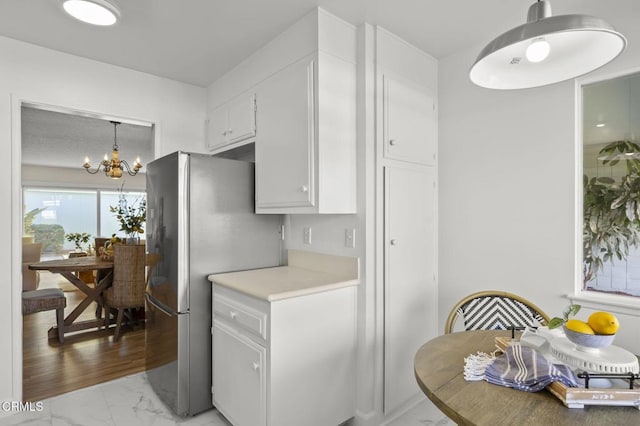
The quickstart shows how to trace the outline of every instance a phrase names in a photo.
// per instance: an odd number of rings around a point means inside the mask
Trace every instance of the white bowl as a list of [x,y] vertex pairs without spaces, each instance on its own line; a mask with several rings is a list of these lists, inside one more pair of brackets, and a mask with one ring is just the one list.
[[576,332],[568,329],[563,325],[563,328],[567,339],[578,346],[579,349],[583,348],[588,350],[591,349],[598,349],[606,347],[611,345],[615,337],[615,334],[609,335],[595,335]]

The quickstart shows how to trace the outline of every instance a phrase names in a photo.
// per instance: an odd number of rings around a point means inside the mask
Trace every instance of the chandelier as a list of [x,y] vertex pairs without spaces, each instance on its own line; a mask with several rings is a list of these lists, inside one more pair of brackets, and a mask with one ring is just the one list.
[[131,168],[127,162],[119,159],[119,151],[117,141],[117,126],[121,124],[120,122],[110,121],[114,126],[114,144],[112,150],[112,156],[110,161],[106,153],[103,160],[97,168],[93,171],[90,170],[91,165],[87,156],[83,165],[83,166],[88,173],[95,174],[102,170],[103,170],[106,176],[115,179],[121,178],[123,174],[123,168],[131,176],[135,176],[143,166],[140,162],[139,156],[134,163],[133,168]]

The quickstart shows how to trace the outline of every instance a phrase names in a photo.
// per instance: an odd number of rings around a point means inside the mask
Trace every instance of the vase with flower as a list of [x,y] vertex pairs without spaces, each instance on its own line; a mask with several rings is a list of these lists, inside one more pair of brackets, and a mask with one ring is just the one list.
[[139,197],[130,202],[122,191],[121,187],[117,206],[110,206],[110,211],[115,214],[117,219],[121,225],[120,230],[126,234],[126,244],[139,244],[140,240],[140,234],[144,234],[144,226],[146,219],[146,199]]

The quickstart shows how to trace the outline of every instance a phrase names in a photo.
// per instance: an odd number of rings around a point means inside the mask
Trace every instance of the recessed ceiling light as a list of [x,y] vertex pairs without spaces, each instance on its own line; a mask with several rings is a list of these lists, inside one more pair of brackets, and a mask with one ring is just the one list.
[[599,123],[598,124],[597,122],[596,127],[601,128],[606,126],[606,124],[601,122]]
[[108,26],[116,23],[120,16],[120,11],[115,5],[105,0],[63,0],[62,5],[65,11],[74,18],[89,24],[101,26]]

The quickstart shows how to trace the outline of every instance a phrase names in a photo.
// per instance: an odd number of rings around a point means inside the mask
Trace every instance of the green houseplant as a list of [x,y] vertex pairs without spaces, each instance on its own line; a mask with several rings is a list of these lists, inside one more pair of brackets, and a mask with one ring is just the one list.
[[91,235],[87,233],[69,233],[65,235],[66,241],[74,242],[76,251],[79,252],[83,251],[82,244],[88,243]]
[[630,247],[637,247],[640,243],[640,146],[630,141],[621,140],[610,143],[600,150],[599,154],[604,165],[614,166],[622,161],[625,165],[625,174],[617,181],[610,177],[583,177],[583,280],[585,288],[606,263],[615,259],[622,260],[628,256]]

